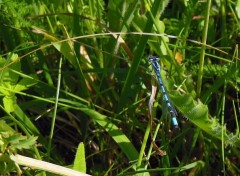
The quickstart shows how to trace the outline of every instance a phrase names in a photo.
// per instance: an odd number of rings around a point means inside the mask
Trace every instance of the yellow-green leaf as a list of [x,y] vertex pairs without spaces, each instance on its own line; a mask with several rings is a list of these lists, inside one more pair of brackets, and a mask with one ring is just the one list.
[[74,162],[73,169],[81,172],[86,173],[86,166],[85,153],[84,144],[81,142],[78,147]]

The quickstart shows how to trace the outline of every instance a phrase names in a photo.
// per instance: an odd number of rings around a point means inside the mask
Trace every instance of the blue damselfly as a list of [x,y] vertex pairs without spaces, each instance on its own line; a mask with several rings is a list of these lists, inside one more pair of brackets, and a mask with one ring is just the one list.
[[172,119],[172,123],[174,127],[174,128],[178,128],[177,116],[177,112],[173,105],[171,103],[166,90],[162,80],[160,72],[161,72],[160,65],[158,64],[159,58],[154,56],[149,56],[148,60],[149,60],[150,63],[151,61],[152,67],[156,75],[159,85],[160,88],[162,92],[164,101],[166,102],[168,109],[168,110],[170,114]]

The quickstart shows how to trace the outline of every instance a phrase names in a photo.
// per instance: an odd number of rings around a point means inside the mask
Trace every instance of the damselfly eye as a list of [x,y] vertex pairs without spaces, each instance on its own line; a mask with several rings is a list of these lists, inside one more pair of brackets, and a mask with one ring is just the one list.
[[148,59],[150,62],[158,62],[159,60],[159,58],[155,56],[149,56]]

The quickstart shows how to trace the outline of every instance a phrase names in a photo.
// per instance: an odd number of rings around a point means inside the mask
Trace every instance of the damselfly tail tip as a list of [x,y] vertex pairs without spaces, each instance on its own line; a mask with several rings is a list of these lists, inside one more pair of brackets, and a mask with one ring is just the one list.
[[[175,127],[178,127],[178,122],[176,116],[172,116],[172,123],[175,129]],[[172,112],[171,110],[170,113]],[[171,113],[171,115],[172,115],[172,114]]]

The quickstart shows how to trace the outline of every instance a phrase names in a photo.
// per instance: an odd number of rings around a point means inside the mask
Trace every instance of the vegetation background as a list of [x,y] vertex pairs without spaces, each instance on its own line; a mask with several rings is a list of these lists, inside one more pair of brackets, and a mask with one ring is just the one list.
[[[240,0],[160,0],[72,0],[68,1],[18,0],[0,0],[0,95],[1,99],[0,140],[0,175],[78,175],[86,173],[93,175],[240,175],[240,143],[238,119],[240,112],[239,100],[240,80],[239,68],[240,14]],[[160,57],[161,74],[172,103],[178,111],[179,130],[172,129],[168,112],[160,90],[157,95],[152,110],[154,118],[150,122],[148,103],[154,83],[154,76],[147,58],[150,54]],[[80,172],[75,173],[72,169]]]

